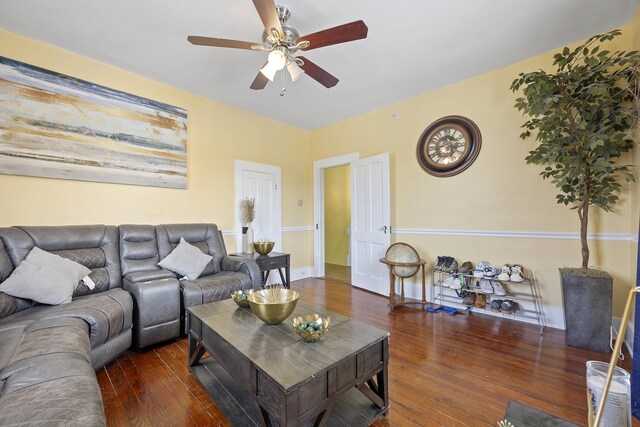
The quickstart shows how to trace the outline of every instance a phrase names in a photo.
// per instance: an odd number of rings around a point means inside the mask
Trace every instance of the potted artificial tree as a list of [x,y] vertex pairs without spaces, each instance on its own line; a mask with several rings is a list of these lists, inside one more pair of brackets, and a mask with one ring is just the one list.
[[638,52],[612,51],[604,50],[601,46],[622,33],[618,29],[605,34],[593,36],[575,49],[565,48],[554,56],[555,70],[551,73],[541,70],[521,74],[511,85],[512,92],[522,91],[523,97],[517,98],[515,107],[530,118],[523,125],[522,140],[534,136],[538,146],[526,157],[527,163],[546,166],[540,175],[549,180],[558,188],[557,202],[577,211],[580,222],[582,268],[560,268],[561,273],[567,344],[607,352],[609,348],[611,319],[612,277],[606,272],[589,268],[589,249],[587,236],[590,206],[595,206],[607,212],[612,211],[622,187],[621,180],[634,181],[631,166],[618,164],[619,157],[633,148],[638,118],[638,80],[640,65]]

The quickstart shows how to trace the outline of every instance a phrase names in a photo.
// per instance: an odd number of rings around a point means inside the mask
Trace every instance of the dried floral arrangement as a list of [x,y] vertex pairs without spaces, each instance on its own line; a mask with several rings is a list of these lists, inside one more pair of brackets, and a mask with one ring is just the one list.
[[244,197],[240,203],[240,217],[242,224],[246,226],[246,225],[250,224],[254,221],[255,217],[255,198]]

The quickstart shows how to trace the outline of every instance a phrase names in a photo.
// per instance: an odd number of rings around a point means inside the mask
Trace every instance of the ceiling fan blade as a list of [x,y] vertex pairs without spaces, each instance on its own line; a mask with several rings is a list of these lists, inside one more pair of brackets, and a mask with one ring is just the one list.
[[366,38],[368,33],[368,28],[362,20],[360,20],[324,30],[300,37],[297,42],[307,41],[311,44],[307,47],[301,48],[301,50],[306,51],[319,48],[337,44]]
[[[251,85],[250,88],[254,90],[261,90],[265,88],[269,81],[269,80],[265,75],[260,72],[258,72],[258,73]],[[268,60],[265,64],[265,66],[268,62]]]
[[187,40],[194,45],[208,46],[230,48],[242,49],[251,50],[260,50],[262,46],[260,43],[225,39],[208,37],[198,36],[188,36]]
[[339,81],[338,79],[323,69],[307,59],[301,56],[296,57],[300,59],[304,62],[300,67],[305,71],[305,73],[321,84],[327,88],[330,88],[336,85]]
[[278,32],[279,36],[277,37],[282,38],[283,32],[274,1],[272,0],[252,0],[262,21],[266,31],[268,35],[273,34],[271,30],[275,28]]

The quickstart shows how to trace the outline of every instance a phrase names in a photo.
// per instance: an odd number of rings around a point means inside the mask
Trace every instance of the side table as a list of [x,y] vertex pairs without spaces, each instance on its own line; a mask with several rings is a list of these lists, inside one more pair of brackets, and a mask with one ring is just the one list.
[[229,254],[233,256],[252,259],[256,262],[261,272],[262,285],[265,286],[271,270],[278,270],[281,281],[286,288],[290,288],[290,254],[287,253],[271,252],[266,255],[261,255],[257,253],[239,253]]
[[[397,306],[407,304],[422,304],[423,306],[427,303],[426,299],[425,278],[425,268],[426,262],[423,258],[416,262],[410,263],[391,261],[381,257],[380,262],[387,265],[390,275],[389,307],[393,310]],[[396,301],[394,266],[406,267],[417,266],[422,273],[422,301],[405,301],[404,284],[404,278],[401,276],[401,293],[399,302]]]

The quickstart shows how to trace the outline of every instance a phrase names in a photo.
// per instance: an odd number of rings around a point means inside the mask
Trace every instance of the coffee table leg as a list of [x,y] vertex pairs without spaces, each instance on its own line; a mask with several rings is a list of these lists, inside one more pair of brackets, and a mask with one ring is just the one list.
[[264,427],[270,427],[274,424],[271,423],[270,417],[267,411],[260,405],[256,401],[256,405],[260,419],[261,422]]
[[314,427],[324,427],[328,421],[331,413],[334,406],[334,404],[331,404],[323,411],[318,415],[314,423]]
[[192,351],[192,342],[193,338],[189,337],[189,367],[192,367],[197,364],[204,354],[206,350],[199,340],[195,345],[195,347]]

